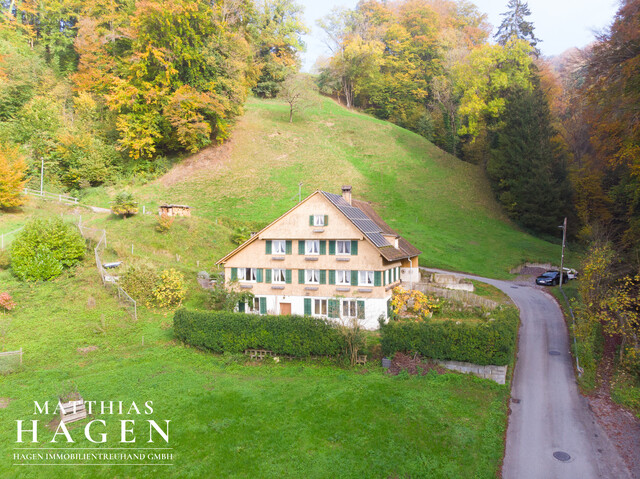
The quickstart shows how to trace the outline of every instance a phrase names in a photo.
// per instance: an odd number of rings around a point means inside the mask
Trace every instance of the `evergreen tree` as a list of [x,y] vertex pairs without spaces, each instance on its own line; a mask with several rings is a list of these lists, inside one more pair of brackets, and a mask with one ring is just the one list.
[[504,206],[509,216],[526,228],[534,231],[554,234],[563,217],[571,213],[571,194],[565,162],[564,153],[554,141],[555,132],[551,125],[549,106],[540,87],[538,78],[534,76],[532,90],[513,89],[506,98],[506,107],[502,120],[495,133],[491,154],[486,166],[489,179],[498,199]]
[[519,39],[527,41],[531,46],[536,57],[541,53],[536,46],[541,40],[535,37],[533,23],[524,19],[531,14],[527,3],[520,0],[510,0],[507,5],[508,11],[501,14],[504,18],[494,37],[500,45],[506,45],[509,40],[514,36]]

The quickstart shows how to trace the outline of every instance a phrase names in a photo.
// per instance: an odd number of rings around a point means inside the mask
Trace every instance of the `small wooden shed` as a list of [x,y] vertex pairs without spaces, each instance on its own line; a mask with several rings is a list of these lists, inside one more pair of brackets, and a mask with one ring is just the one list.
[[164,215],[172,217],[178,216],[187,217],[191,217],[190,206],[184,205],[161,205],[159,208],[159,214],[160,216]]

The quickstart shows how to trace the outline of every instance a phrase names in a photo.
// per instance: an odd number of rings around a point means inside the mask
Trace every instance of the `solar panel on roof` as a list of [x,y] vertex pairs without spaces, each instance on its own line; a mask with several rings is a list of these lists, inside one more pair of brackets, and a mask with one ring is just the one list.
[[377,247],[391,246],[383,235],[379,233],[368,233],[367,236]]

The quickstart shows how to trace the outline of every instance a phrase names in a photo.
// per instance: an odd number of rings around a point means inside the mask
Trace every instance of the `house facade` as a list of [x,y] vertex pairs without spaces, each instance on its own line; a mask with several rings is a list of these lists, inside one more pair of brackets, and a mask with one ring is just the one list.
[[316,191],[215,264],[224,265],[226,282],[237,280],[240,288],[251,291],[255,297],[252,304],[239,304],[239,310],[261,314],[289,314],[327,317],[332,319],[357,317],[368,330],[378,328],[378,318],[388,319],[392,289],[403,281],[419,281],[418,257],[421,252],[390,228],[367,203],[351,198],[351,187],[343,187],[342,195]]

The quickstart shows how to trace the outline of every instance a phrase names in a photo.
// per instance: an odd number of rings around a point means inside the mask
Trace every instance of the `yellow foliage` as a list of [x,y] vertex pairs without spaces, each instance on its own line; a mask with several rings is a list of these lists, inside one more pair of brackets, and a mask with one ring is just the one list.
[[0,143],[0,209],[17,207],[24,203],[22,191],[26,184],[27,165],[23,157],[16,148]]
[[406,290],[400,286],[393,289],[393,296],[391,302],[394,314],[398,316],[405,311],[412,313],[411,319],[422,321],[432,316],[434,312],[440,309],[441,305],[439,299],[427,296],[422,292],[415,290]]

